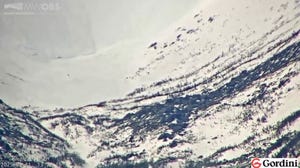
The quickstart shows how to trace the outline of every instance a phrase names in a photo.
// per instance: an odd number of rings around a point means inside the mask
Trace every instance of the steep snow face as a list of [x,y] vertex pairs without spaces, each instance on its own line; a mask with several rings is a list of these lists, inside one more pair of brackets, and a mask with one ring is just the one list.
[[[49,0],[48,4],[55,3],[60,7],[53,11],[41,11],[31,14],[32,11],[8,10],[4,9],[12,2],[6,1],[1,2],[0,27],[1,31],[0,40],[0,96],[8,103],[17,107],[28,105],[39,106],[44,108],[81,106],[94,102],[123,96],[130,90],[138,86],[137,82],[126,81],[126,77],[134,73],[139,66],[144,66],[147,60],[141,59],[141,51],[146,48],[150,38],[183,16],[189,11],[198,0],[192,0],[185,2],[178,0],[167,0],[162,3],[158,0],[150,0],[145,3],[137,0],[126,2],[90,0],[88,3],[70,0],[63,1]],[[21,2],[27,5],[38,1]]]
[[[299,14],[297,5],[298,1],[283,3],[283,1],[272,2],[266,1],[251,1],[243,0],[238,3],[234,0],[225,2],[203,1],[196,11],[194,17],[185,18],[178,24],[167,30],[175,32],[166,37],[157,38],[155,50],[153,46],[149,51],[145,53],[145,57],[151,57],[153,61],[146,66],[140,68],[135,77],[144,81],[146,80],[159,78],[164,79],[171,77],[183,75],[211,62],[219,56],[223,56],[229,53],[236,54],[246,54],[239,51],[248,47],[248,53],[256,46],[263,45],[262,41],[269,42],[289,32],[295,31],[299,29]],[[256,4],[261,4],[256,6]]]
[[134,83],[144,83],[142,87],[138,88],[123,98],[91,105],[75,109],[63,109],[51,111],[33,113],[45,127],[67,139],[87,162],[91,166],[120,162],[137,162],[148,161],[153,167],[166,166],[176,167],[183,165],[189,167],[217,167],[221,166],[236,167],[248,167],[249,159],[253,157],[299,157],[299,130],[300,105],[298,101],[300,93],[300,1],[280,0],[230,0],[226,1],[218,0],[201,1],[192,14],[167,29],[165,36],[153,41],[143,55],[144,60],[150,60],[135,73],[128,76],[127,81]]
[[101,0],[90,0],[87,6],[91,19],[93,32],[95,40],[97,45],[104,46],[128,39],[147,39],[157,35],[154,34],[163,30],[172,23],[176,21],[192,9],[197,2],[202,0],[190,0],[186,1],[178,0],[167,0],[163,1],[155,0],[149,0],[145,2],[137,0],[126,1],[114,0],[109,1]]

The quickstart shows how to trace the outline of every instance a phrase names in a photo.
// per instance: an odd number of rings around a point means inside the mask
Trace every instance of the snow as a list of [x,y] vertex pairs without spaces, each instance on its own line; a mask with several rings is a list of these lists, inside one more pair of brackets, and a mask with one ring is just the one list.
[[[144,87],[145,90],[124,100],[107,101],[104,107],[89,106],[71,110],[86,119],[96,115],[102,115],[112,119],[119,119],[130,113],[136,113],[141,107],[157,103],[164,103],[176,86],[188,83],[199,83],[221,71],[215,79],[199,86],[192,90],[181,92],[185,95],[199,94],[206,90],[216,90],[237,76],[244,70],[250,70],[256,67],[289,45],[300,40],[298,37],[270,51],[270,47],[287,38],[295,31],[300,29],[298,12],[293,2],[286,0],[203,0],[186,16],[177,22],[164,29],[158,38],[153,38],[152,41],[158,41],[157,49],[145,49],[145,43],[138,41],[125,41],[93,54],[82,57],[47,60],[24,59],[23,55],[18,57],[25,60],[18,70],[0,67],[2,72],[14,72],[15,78],[6,74],[1,74],[5,82],[10,82],[16,84],[0,88],[1,93],[5,93],[9,101],[17,104],[21,104],[33,102],[43,106],[56,106],[58,102],[67,106],[80,106],[116,97],[120,98],[137,87]],[[95,125],[91,122],[85,125],[96,129],[92,134],[88,134],[82,125],[63,124],[51,129],[51,124],[57,120],[41,121],[45,126],[56,134],[67,139],[73,147],[74,151],[78,153],[88,162],[88,166],[94,166],[106,158],[116,154],[127,154],[131,152],[146,152],[146,157],[156,160],[170,156],[176,156],[185,151],[193,151],[191,159],[196,159],[200,156],[207,157],[222,148],[240,144],[253,135],[258,139],[269,138],[270,141],[277,140],[263,131],[300,109],[298,101],[300,93],[300,78],[299,74],[293,77],[289,83],[281,89],[271,92],[278,84],[279,80],[290,72],[300,72],[299,63],[292,63],[286,67],[260,79],[254,81],[244,90],[226,97],[219,102],[204,110],[196,111],[191,114],[189,126],[184,132],[184,136],[177,135],[171,140],[158,140],[158,136],[163,132],[173,133],[170,129],[166,126],[142,136],[143,140],[135,142],[133,147],[125,147],[131,142],[125,143],[133,133],[130,127],[123,128],[116,134],[118,126],[107,129],[102,125]],[[271,94],[265,94],[267,103],[261,100],[248,107],[242,104],[256,97],[262,84],[271,85],[267,89]],[[224,152],[218,159],[232,159],[250,151],[246,148],[237,147]],[[98,149],[101,143],[106,140],[113,144],[122,144],[106,149]],[[299,130],[299,119],[282,131]],[[174,80],[160,86],[151,85],[155,81],[171,78]],[[45,112],[41,117],[57,114],[63,114],[69,110]],[[166,95],[150,98],[145,97],[165,90]],[[184,140],[173,148],[168,145],[175,140]],[[11,64],[16,62],[15,58],[0,58]],[[71,132],[67,137],[64,133],[67,126]],[[267,118],[267,122],[259,122],[263,116]],[[185,32],[188,30],[196,30],[195,34]],[[13,96],[9,94],[12,90],[17,92]],[[31,95],[27,99],[23,99],[23,95]],[[178,166],[178,163],[173,163],[169,166]],[[214,60],[213,64],[203,67]],[[146,98],[141,101],[135,101],[141,98]],[[23,87],[17,87],[21,82]],[[165,42],[169,46],[164,48]],[[224,56],[216,60],[217,56]],[[129,108],[139,106],[133,110]],[[180,121],[173,120],[173,124]],[[181,38],[177,41],[179,33]],[[174,107],[180,108],[179,104]],[[61,121],[65,119],[56,119]]]
[[[293,5],[288,5],[286,9],[282,9],[280,5],[290,1],[279,1],[271,0],[263,1],[259,0],[249,1],[244,0],[242,1],[231,0],[227,1],[207,1],[200,2],[197,9],[198,17],[202,18],[205,24],[199,26],[194,17],[188,17],[167,29],[163,36],[152,41],[158,41],[158,50],[150,49],[145,52],[145,59],[152,60],[151,64],[146,66],[136,75],[130,76],[131,80],[140,82],[145,84],[142,86],[148,86],[154,81],[170,77],[174,78],[191,72],[215,59],[219,55],[226,54],[230,55],[215,62],[215,66],[233,63],[246,55],[251,55],[246,59],[259,58],[259,59],[244,64],[234,71],[224,71],[224,76],[228,79],[221,81],[216,87],[211,84],[207,84],[209,88],[217,89],[233,77],[240,73],[242,69],[252,69],[262,62],[266,60],[284,48],[280,48],[267,53],[267,48],[288,37],[296,30],[300,28],[298,23],[299,19],[293,17],[297,10],[293,9]],[[130,149],[133,151],[141,151],[145,149],[150,157],[156,159],[160,157],[169,156],[175,151],[192,150],[194,159],[201,155],[205,157],[215,152],[220,148],[239,144],[256,132],[260,135],[257,138],[261,139],[270,136],[263,133],[263,129],[281,120],[299,107],[296,101],[299,93],[296,89],[288,93],[286,89],[284,93],[285,97],[281,98],[283,106],[271,113],[269,113],[267,104],[258,105],[248,109],[233,106],[243,103],[252,98],[254,93],[259,89],[261,83],[270,84],[288,72],[284,71],[261,80],[256,81],[244,91],[230,98],[224,100],[217,105],[211,107],[204,112],[200,111],[199,114],[204,113],[212,115],[198,120],[197,120],[185,131],[189,134],[191,142],[180,145],[174,148],[165,147],[171,142],[169,141],[165,142],[157,140],[157,136],[158,132],[154,132],[150,135],[136,148]],[[170,44],[180,32],[174,31],[179,27],[183,27],[187,29],[200,29],[195,36],[182,33],[182,41],[177,42],[173,45],[166,48],[161,52],[164,43]],[[202,76],[209,76],[215,73],[219,69],[210,67],[200,71],[190,78],[185,78],[186,81],[199,81],[203,80]],[[182,82],[182,80],[176,80],[163,86],[146,88],[139,96],[158,92],[164,88],[169,88]],[[220,159],[232,159],[248,151],[247,149],[235,148],[236,149],[225,151]],[[268,114],[268,123],[258,123],[257,118],[261,117],[265,114]],[[145,105],[163,100],[163,98],[159,100],[148,99],[140,104]],[[243,121],[243,115],[251,112],[253,120]],[[129,101],[123,101],[121,107],[128,107],[136,105]],[[285,86],[288,88],[297,86],[299,76],[296,76],[291,83],[296,86]],[[232,105],[218,111],[219,106],[226,103]],[[200,93],[203,88],[198,88],[188,94]],[[214,16],[214,21],[211,23],[207,23],[207,18]],[[195,53],[200,52],[202,53],[191,58],[189,52]],[[273,23],[280,19],[283,24],[279,26]],[[124,152],[118,148],[113,150],[120,154]],[[160,147],[164,147],[160,154],[158,156],[157,151]],[[126,138],[125,133],[119,136],[120,140]],[[287,44],[287,45],[300,40],[296,38]],[[297,123],[289,128],[292,129],[297,129]],[[254,54],[248,54],[257,50],[259,51]],[[272,29],[277,29],[272,33]],[[181,139],[177,135],[175,138]],[[120,116],[112,113],[111,115]]]
[[153,0],[142,3],[136,0],[129,3],[113,1],[101,2],[94,0],[88,3],[68,1],[61,2],[61,10],[52,15],[17,16],[13,15],[0,15],[2,23],[0,26],[2,31],[0,43],[0,73],[0,97],[9,104],[18,107],[29,105],[46,108],[82,106],[104,100],[122,97],[128,92],[139,86],[139,82],[127,81],[126,77],[134,73],[138,67],[143,66],[147,61],[141,52],[146,49],[152,37],[170,24],[175,22],[189,11],[198,0],[193,0],[186,2],[169,0],[164,2]]
[[[281,4],[284,4],[289,1],[248,1],[246,0],[237,2],[233,0],[228,1],[201,1],[198,6],[189,17],[183,19],[178,23],[171,26],[164,32],[164,36],[157,38],[158,46],[157,50],[150,50],[145,52],[145,58],[152,58],[151,62],[141,70],[137,71],[137,75],[130,76],[135,80],[142,81],[146,86],[155,81],[171,78],[177,78],[192,72],[196,72],[199,68],[217,58],[217,56],[224,55],[226,59],[220,59],[215,66],[217,67],[241,58],[241,56],[248,56],[255,51],[260,49],[264,45],[271,45],[288,36],[300,28],[299,20],[295,16],[297,10],[293,9],[293,5],[288,5],[287,9],[282,10]],[[203,76],[209,76],[215,73],[217,68],[208,69],[201,70],[197,75],[192,78],[185,77],[185,81],[196,81],[203,80]],[[144,94],[148,95],[181,83],[178,82],[169,82],[166,88],[164,86],[154,87],[145,91]],[[253,67],[258,63],[269,58],[272,54],[279,51],[271,51],[266,57],[260,58],[250,63],[253,65],[245,64],[248,68]],[[188,34],[184,31],[178,31],[178,28],[187,30],[191,29],[198,30],[195,34]],[[163,44],[170,44],[174,41],[177,42],[173,45],[163,49]],[[258,56],[267,51],[261,51],[253,55],[248,59]],[[274,21],[278,20],[279,17],[281,22],[280,26],[274,25]],[[208,23],[208,18],[214,16],[214,22]],[[181,34],[181,41],[176,41],[176,35]],[[199,24],[196,19],[200,17],[203,21]],[[196,18],[192,17],[196,13],[200,14]],[[193,53],[201,53],[192,57]],[[261,17],[256,17],[258,12]],[[279,13],[275,9],[281,10]],[[222,24],[226,21],[226,25]],[[195,91],[200,91],[200,88]]]

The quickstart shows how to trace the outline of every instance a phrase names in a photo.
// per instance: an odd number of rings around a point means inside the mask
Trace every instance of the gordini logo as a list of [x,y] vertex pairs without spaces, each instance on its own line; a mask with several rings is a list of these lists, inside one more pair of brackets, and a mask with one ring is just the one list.
[[260,168],[261,166],[260,159],[258,158],[254,158],[253,160],[252,158],[251,164],[252,168]]
[[251,161],[251,168],[266,168],[271,167],[278,168],[282,167],[289,168],[298,168],[299,163],[297,158],[253,158]]

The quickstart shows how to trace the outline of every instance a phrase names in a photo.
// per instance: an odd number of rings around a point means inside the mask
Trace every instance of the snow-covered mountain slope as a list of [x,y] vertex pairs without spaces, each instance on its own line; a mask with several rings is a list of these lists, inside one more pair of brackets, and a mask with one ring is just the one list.
[[122,98],[93,104],[78,108],[47,110],[42,111],[36,110],[30,111],[33,118],[59,137],[63,137],[86,162],[85,167],[198,167],[249,167],[250,159],[254,157],[300,157],[300,111],[300,1],[296,0],[204,0],[199,3],[191,14],[165,31],[162,37],[150,44],[143,57],[145,61],[150,60],[145,66],[141,66],[135,73],[128,76],[126,81],[143,85]]
[[[137,60],[139,55],[130,53],[139,53],[141,48],[139,43],[133,42],[124,42],[111,47],[105,50],[102,50],[95,54],[73,58],[47,59],[18,55],[17,51],[3,51],[9,55],[0,57],[0,61],[7,64],[0,67],[0,94],[4,101],[16,107],[21,107],[25,105],[31,105],[45,108],[66,107],[72,107],[83,106],[87,104],[103,100],[124,96],[129,91],[140,85],[126,80],[126,76],[130,75],[137,69],[137,65],[143,65],[143,61],[136,65],[136,61],[130,60]],[[64,95],[68,95],[66,98]]]
[[71,152],[70,145],[62,138],[52,133],[41,125],[41,124],[34,119],[32,117],[29,113],[24,112],[20,110],[13,109],[5,104],[0,99],[0,167],[69,167],[81,167],[85,162],[75,153]]
[[146,65],[147,60],[141,58],[140,51],[144,49],[150,38],[185,14],[199,0],[190,0],[186,2],[179,0],[166,0],[162,2],[158,0],[150,0],[143,2],[138,0],[124,1],[114,0],[108,1],[90,0],[86,2],[67,0],[52,0],[44,2],[34,0],[21,2],[25,7],[29,5],[56,5],[57,9],[51,12],[40,10],[33,10],[33,14],[19,14],[26,11],[11,11],[10,15],[4,6],[14,4],[8,0],[0,2],[0,88],[0,97],[9,104],[15,107],[30,105],[46,108],[65,107],[77,107],[99,101],[126,96],[127,92],[139,86],[136,82],[126,81],[126,76],[130,76],[140,66]]
[[[188,160],[197,161],[205,166],[228,165],[235,165],[248,164],[251,157],[279,157],[299,157],[299,105],[298,101],[300,89],[299,72],[293,71],[293,67],[299,59],[299,43],[296,43],[249,71],[244,71],[217,89],[196,94],[170,97],[165,100],[155,100],[158,98],[141,98],[138,102],[113,101],[72,110],[52,113],[48,114],[44,112],[39,114],[44,116],[39,116],[41,123],[58,135],[65,137],[74,146],[78,147],[77,151],[82,153],[82,157],[87,158],[87,162],[95,164],[95,161],[105,163],[125,161],[141,161],[154,159],[156,166],[167,164],[175,166]],[[263,77],[258,76],[264,73]]]

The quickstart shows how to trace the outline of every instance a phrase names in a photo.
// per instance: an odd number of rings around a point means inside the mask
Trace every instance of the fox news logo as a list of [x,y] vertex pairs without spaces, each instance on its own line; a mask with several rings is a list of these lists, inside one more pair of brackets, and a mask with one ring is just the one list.
[[251,168],[298,168],[298,165],[300,165],[297,158],[253,158],[251,161]]

